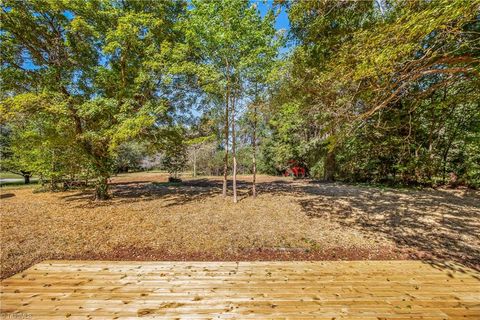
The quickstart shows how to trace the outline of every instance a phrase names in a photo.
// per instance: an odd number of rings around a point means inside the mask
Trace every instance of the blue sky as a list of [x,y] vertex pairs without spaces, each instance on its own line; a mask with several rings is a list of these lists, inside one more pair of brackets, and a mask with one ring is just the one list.
[[[285,10],[285,7],[281,6],[276,6],[276,10],[281,10],[276,18],[275,27],[278,30],[284,30],[288,32],[290,28],[290,24],[289,21],[288,16]],[[262,17],[271,9],[275,6],[273,0],[251,0],[250,3],[256,3],[257,7],[259,10]],[[289,51],[288,44],[287,46],[279,48],[280,54],[283,55]]]
[[[275,25],[276,29],[279,30],[283,29],[287,31],[289,30],[290,26],[287,13],[286,12],[284,7],[279,7],[281,8],[281,10],[277,18]],[[268,10],[272,8],[273,6],[273,0],[252,0],[251,3],[256,3],[259,10],[262,16],[264,16]]]

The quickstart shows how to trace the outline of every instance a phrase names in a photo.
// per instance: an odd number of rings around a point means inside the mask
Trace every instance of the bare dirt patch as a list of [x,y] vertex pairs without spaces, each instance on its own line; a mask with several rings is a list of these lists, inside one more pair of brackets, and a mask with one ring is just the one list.
[[451,260],[478,269],[480,241],[477,231],[480,223],[480,204],[478,192],[463,190],[439,190],[415,191],[385,190],[341,184],[327,184],[310,181],[263,176],[259,178],[259,196],[254,200],[249,193],[250,177],[242,177],[239,185],[241,201],[235,205],[230,198],[222,199],[220,178],[202,178],[187,180],[179,185],[167,184],[167,175],[155,173],[127,174],[111,180],[113,199],[105,202],[92,201],[91,191],[73,191],[57,193],[33,193],[31,189],[8,189],[10,196],[1,199],[1,278],[6,277],[35,263],[47,259],[159,260],[330,260],[399,259],[414,258],[429,259],[441,263]]

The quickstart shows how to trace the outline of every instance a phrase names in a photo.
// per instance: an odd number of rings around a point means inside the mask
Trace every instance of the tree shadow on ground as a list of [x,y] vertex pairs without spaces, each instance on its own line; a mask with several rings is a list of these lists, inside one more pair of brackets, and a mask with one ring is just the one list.
[[298,200],[306,214],[311,217],[328,219],[346,227],[356,229],[373,236],[380,236],[394,241],[397,246],[411,251],[413,256],[439,266],[452,268],[449,261],[480,270],[480,236],[478,231],[480,224],[480,202],[476,194],[466,194],[466,196],[459,196],[451,192],[436,190],[417,191],[411,190],[384,190],[339,184],[310,183],[302,190],[311,197]]
[[199,179],[195,180],[190,180],[180,183],[172,183],[144,180],[146,181],[123,182],[116,182],[110,183],[110,191],[112,198],[105,201],[93,201],[93,190],[84,190],[63,196],[66,201],[77,202],[77,207],[88,208],[111,205],[115,203],[130,203],[144,201],[150,201],[160,199],[165,200],[165,207],[189,203],[195,201],[199,201],[213,196],[221,190],[221,185],[214,181],[210,181],[207,179]]
[[[461,195],[449,191],[435,190],[400,190],[348,185],[339,183],[324,183],[308,180],[288,180],[280,179],[257,183],[258,194],[292,196],[301,206],[306,215],[313,219],[325,219],[344,227],[358,230],[365,234],[380,240],[385,239],[393,241],[398,247],[409,252],[412,257],[424,260],[440,267],[453,268],[449,261],[480,270],[480,200],[477,193],[466,191]],[[133,182],[117,182],[111,183],[113,199],[108,201],[92,201],[92,191],[88,190],[64,196],[65,200],[75,202],[81,207],[109,206],[113,203],[129,203],[162,199],[162,208],[199,201],[221,195],[222,179],[201,178],[184,181],[180,184],[171,184],[163,182],[145,180]],[[251,195],[251,181],[240,179],[237,183],[240,201]]]
[[13,193],[1,193],[0,195],[0,199],[4,199],[13,197],[16,195]]
[[[108,206],[114,203],[149,201],[159,199],[165,200],[166,203],[164,207],[186,204],[191,202],[200,201],[212,197],[220,195],[222,190],[222,180],[218,179],[204,178],[200,178],[182,181],[181,183],[170,183],[163,181],[149,180],[121,182],[113,182],[109,183],[112,199],[105,201],[94,201],[93,189],[87,189],[63,196],[66,201],[77,202],[79,207],[91,207]],[[251,182],[244,180],[238,180],[237,184],[239,201],[251,195]],[[228,196],[231,196],[231,179],[228,182]],[[276,188],[269,184],[264,191],[270,191]]]

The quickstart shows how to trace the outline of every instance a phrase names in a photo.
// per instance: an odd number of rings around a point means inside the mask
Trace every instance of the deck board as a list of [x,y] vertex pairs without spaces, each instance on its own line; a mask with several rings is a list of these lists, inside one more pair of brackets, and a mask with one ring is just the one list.
[[3,317],[12,318],[14,313],[33,319],[61,319],[110,318],[123,319],[140,317],[162,319],[210,319],[214,318],[231,319],[445,319],[480,319],[480,273],[464,267],[442,269],[419,261],[342,261],[320,262],[138,262],[100,261],[44,261],[1,282],[1,311]]

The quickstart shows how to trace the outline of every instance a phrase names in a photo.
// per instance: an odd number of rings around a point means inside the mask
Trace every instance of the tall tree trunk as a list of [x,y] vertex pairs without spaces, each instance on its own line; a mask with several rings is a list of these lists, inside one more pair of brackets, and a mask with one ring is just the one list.
[[194,146],[193,151],[193,177],[196,177],[196,166],[197,156],[196,152],[197,154],[197,150]]
[[224,160],[223,179],[223,183],[222,194],[225,199],[227,192],[227,185],[228,163],[228,156],[229,134],[229,91],[227,86],[226,104],[225,113],[225,126],[224,130],[225,138],[225,153]]
[[235,121],[235,97],[232,97],[231,105],[232,121],[231,119],[232,125],[232,148],[233,168],[233,202],[237,204],[237,196],[236,179],[237,169],[236,152],[236,148]]
[[226,73],[227,81],[226,90],[226,94],[225,121],[225,125],[224,129],[225,139],[225,153],[224,162],[223,179],[223,183],[222,194],[225,199],[227,192],[227,185],[228,163],[228,155],[229,121],[229,108],[230,90],[229,67],[228,60],[226,60]]
[[445,185],[446,183],[446,172],[447,160],[448,152],[446,152],[443,154],[442,161],[442,184]]
[[442,160],[443,163],[442,164],[443,169],[442,170],[442,183],[445,184],[446,182],[446,173],[447,161],[450,149],[456,136],[457,131],[459,127],[460,126],[457,126],[454,131],[451,138],[448,143],[443,153]]
[[253,152],[253,167],[252,169],[253,173],[252,190],[252,194],[255,199],[256,195],[256,146],[257,132],[256,134],[257,128],[257,108],[256,103],[254,103],[254,107],[253,136],[252,146]]
[[50,187],[51,191],[54,191],[56,188],[56,182],[55,171],[56,173],[55,166],[55,161],[56,159],[55,154],[55,150],[52,150],[52,159],[50,177]]
[[330,182],[334,181],[335,169],[336,165],[335,152],[334,150],[329,150],[327,153],[325,160],[324,167],[324,178],[325,180]]

